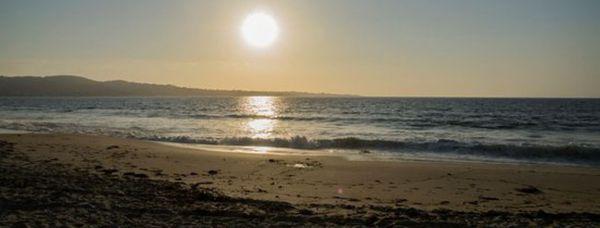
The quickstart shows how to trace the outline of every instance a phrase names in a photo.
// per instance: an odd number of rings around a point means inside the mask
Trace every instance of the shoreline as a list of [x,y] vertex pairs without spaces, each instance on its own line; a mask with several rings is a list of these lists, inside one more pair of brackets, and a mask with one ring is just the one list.
[[246,145],[224,144],[212,144],[180,142],[166,141],[138,138],[123,137],[98,134],[54,132],[35,132],[0,128],[0,135],[23,134],[61,134],[82,135],[119,138],[130,140],[136,140],[195,150],[208,150],[216,152],[252,154],[285,155],[312,156],[324,156],[341,157],[347,160],[356,161],[360,161],[423,162],[462,163],[470,164],[515,165],[552,166],[577,167],[600,169],[599,165],[595,163],[585,163],[569,161],[536,160],[499,157],[476,155],[470,155],[451,153],[443,153],[418,151],[410,152],[394,152],[377,149],[373,150],[334,148],[307,149],[288,147],[281,147],[266,145]]
[[565,162],[539,161],[527,161],[514,159],[500,158],[488,158],[482,157],[474,158],[474,156],[468,157],[457,157],[453,155],[447,158],[423,155],[424,154],[434,154],[420,152],[418,156],[401,156],[392,152],[388,152],[384,154],[377,152],[372,152],[364,153],[357,149],[302,149],[281,147],[263,146],[231,145],[219,145],[195,143],[186,143],[170,142],[147,140],[141,140],[170,146],[198,150],[207,150],[222,153],[233,153],[281,156],[279,155],[302,156],[338,157],[349,161],[396,162],[419,162],[434,163],[438,162],[443,163],[472,164],[509,165],[513,165],[520,166],[524,165],[543,166],[575,167],[590,168],[600,170],[600,167],[587,164],[580,164]]
[[[480,215],[491,211],[512,215],[544,212],[552,214],[586,213],[595,218],[600,212],[600,169],[585,167],[534,165],[521,165],[412,161],[355,161],[333,156],[322,156],[227,153],[170,146],[155,142],[99,136],[64,134],[0,134],[0,141],[13,145],[10,150],[23,155],[32,164],[53,164],[67,167],[72,171],[91,174],[95,176],[117,178],[132,178],[137,180],[160,181],[213,191],[224,196],[233,198],[273,202],[283,202],[298,208],[335,215],[353,213],[365,208],[400,208],[432,213],[447,211],[454,213],[475,213]],[[334,209],[326,210],[315,205],[328,205]]]

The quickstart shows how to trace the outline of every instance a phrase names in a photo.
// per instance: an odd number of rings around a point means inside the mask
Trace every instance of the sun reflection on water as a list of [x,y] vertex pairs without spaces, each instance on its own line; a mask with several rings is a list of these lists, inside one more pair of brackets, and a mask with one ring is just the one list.
[[277,97],[257,96],[254,97],[247,97],[242,101],[243,103],[242,108],[243,106],[244,111],[250,115],[253,115],[256,119],[251,120],[246,123],[246,127],[251,136],[257,138],[266,138],[272,135],[274,128],[276,124],[276,120],[271,118],[277,116],[277,110],[276,103]]
[[266,138],[270,136],[274,126],[274,121],[270,119],[255,119],[257,120],[252,120],[247,123],[248,130],[252,133],[252,137],[261,138]]

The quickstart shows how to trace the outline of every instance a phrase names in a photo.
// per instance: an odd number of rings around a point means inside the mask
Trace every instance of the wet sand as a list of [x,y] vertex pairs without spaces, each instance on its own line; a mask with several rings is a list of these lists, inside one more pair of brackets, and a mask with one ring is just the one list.
[[[95,217],[103,221],[124,216],[117,224],[136,225],[138,219],[167,214],[176,215],[172,221],[157,220],[156,225],[181,224],[213,224],[227,221],[233,224],[273,224],[281,222],[288,225],[327,224],[391,225],[434,224],[474,225],[481,224],[525,225],[533,223],[550,224],[598,224],[600,211],[600,169],[594,168],[551,165],[526,165],[459,162],[393,161],[350,161],[342,157],[326,156],[257,154],[222,152],[176,147],[153,142],[96,136],[57,134],[0,134],[4,158],[2,162],[3,182],[14,183],[0,189],[0,208],[4,208],[0,216],[0,225],[37,221],[56,212],[75,215],[75,219],[60,221],[77,224],[77,213],[68,211],[69,207],[79,208],[79,204],[100,205],[104,210]],[[74,188],[84,195],[69,204],[54,196],[48,195],[49,191],[65,181],[76,181]],[[42,212],[36,207],[20,207],[18,201],[40,201],[51,204],[57,199],[64,205],[59,209]],[[95,220],[87,217],[83,225]],[[164,194],[159,197],[147,197],[159,193]],[[153,213],[164,205],[164,211]],[[106,192],[118,192],[117,197]],[[123,204],[116,207],[103,204]],[[138,215],[130,219],[127,213]]]

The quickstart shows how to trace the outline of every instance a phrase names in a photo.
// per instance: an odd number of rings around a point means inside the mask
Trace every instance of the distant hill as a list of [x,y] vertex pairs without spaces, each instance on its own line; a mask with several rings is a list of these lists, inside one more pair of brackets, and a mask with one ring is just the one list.
[[130,82],[118,80],[119,81],[96,81],[78,76],[59,75],[55,76],[36,77],[34,76],[18,76],[12,77],[0,76],[0,96],[342,96],[333,94],[323,94],[296,92],[278,92],[256,91],[228,90],[214,90],[202,89],[179,87],[171,85],[164,85]]

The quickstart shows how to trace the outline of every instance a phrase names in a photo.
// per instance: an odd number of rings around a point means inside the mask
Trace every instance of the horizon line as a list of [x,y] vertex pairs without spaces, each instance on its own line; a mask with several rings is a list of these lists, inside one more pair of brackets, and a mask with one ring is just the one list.
[[[162,84],[149,82],[131,81],[121,79],[109,80],[105,80],[103,81],[89,78],[85,76],[70,74],[56,74],[52,75],[43,75],[39,76],[33,75],[0,75],[0,77],[34,77],[41,78],[62,76],[79,77],[89,80],[100,82],[110,82],[121,81],[131,83],[136,83],[154,85],[172,86],[181,88],[190,89],[221,91],[252,92],[281,93],[297,93],[301,95],[296,97],[302,97],[302,94],[329,95],[344,97],[380,98],[446,98],[469,99],[600,99],[600,96],[596,97],[576,96],[509,96],[473,96],[451,95],[372,95],[354,94],[330,92],[312,92],[292,90],[253,90],[234,88],[208,88],[190,87],[172,84]],[[40,96],[44,98],[48,96]],[[79,97],[85,97],[84,95]],[[118,95],[113,97],[119,97]]]

